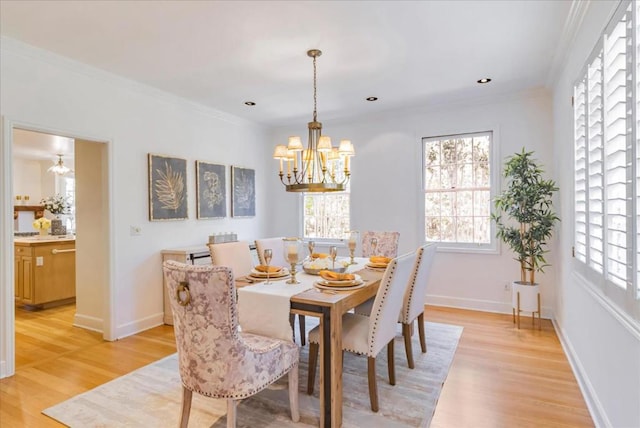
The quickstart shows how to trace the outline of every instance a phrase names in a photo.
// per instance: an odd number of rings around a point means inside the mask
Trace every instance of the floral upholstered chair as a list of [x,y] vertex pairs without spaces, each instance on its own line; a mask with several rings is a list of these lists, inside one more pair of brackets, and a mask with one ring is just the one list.
[[236,305],[236,293],[234,277],[230,269],[224,266],[196,266],[183,264],[175,261],[167,261],[162,264],[171,304],[179,363],[179,370],[183,388],[181,427],[187,427],[193,392],[209,397],[227,399],[227,427],[235,427],[237,402],[258,393],[283,376],[288,373],[289,395],[292,421],[299,422],[298,399],[298,373],[299,347],[294,343],[252,334],[239,332]]
[[[371,409],[375,412],[379,410],[375,368],[376,356],[387,345],[388,372],[390,384],[395,386],[394,345],[398,315],[402,306],[404,294],[408,281],[412,274],[412,270],[416,256],[415,251],[396,258],[390,262],[382,277],[373,305],[370,317],[352,313],[345,313],[342,318],[342,342],[343,350],[368,357],[368,378]],[[313,393],[319,349],[319,327],[315,327],[308,335],[309,345],[309,373],[307,391],[309,395]]]
[[[256,239],[255,242],[257,252],[260,264],[265,265],[264,252],[265,249],[271,249],[272,253],[271,266],[289,267],[290,265],[285,259],[284,254],[283,237],[277,237],[275,238],[270,238]],[[300,343],[304,347],[306,343],[306,335],[305,316],[299,313],[298,317],[299,323]],[[295,322],[295,314],[290,314],[290,321],[294,334],[294,341],[295,339],[295,330],[294,326]]]
[[[405,292],[403,304],[397,321],[402,324],[402,328],[408,365],[412,370],[415,366],[413,357],[411,337],[413,323],[417,318],[419,336],[422,353],[426,353],[427,349],[425,333],[424,316],[424,309],[426,293],[432,266],[435,257],[437,246],[436,244],[427,244],[418,248],[416,252],[416,260]],[[369,316],[373,306],[373,299],[369,300],[355,308],[354,313]]]
[[362,238],[362,257],[379,256],[385,256],[391,258],[397,257],[398,249],[398,244],[400,233],[398,232],[388,232],[364,231]]

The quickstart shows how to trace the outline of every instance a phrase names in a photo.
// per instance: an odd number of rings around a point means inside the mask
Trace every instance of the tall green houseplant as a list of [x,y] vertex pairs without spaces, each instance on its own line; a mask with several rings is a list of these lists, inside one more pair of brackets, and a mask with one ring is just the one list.
[[497,231],[497,236],[517,254],[516,260],[520,263],[522,283],[535,284],[535,272],[541,272],[548,264],[545,259],[547,241],[551,238],[555,222],[559,220],[553,210],[552,203],[553,193],[558,190],[553,180],[545,180],[543,176],[544,171],[532,157],[533,152],[526,152],[524,148],[519,152],[507,158],[504,169],[503,174],[506,179],[506,189],[494,199],[495,212],[491,218],[496,221]]

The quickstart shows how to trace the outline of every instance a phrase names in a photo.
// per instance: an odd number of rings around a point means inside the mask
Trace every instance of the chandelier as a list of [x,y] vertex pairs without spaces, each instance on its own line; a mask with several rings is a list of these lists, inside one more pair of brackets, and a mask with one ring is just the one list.
[[64,175],[72,171],[72,170],[63,164],[62,158],[62,154],[57,154],[58,158],[58,160],[46,171],[54,173],[58,175]]
[[[322,124],[317,121],[317,91],[316,60],[322,53],[319,49],[308,50],[307,55],[313,59],[313,121],[308,123],[309,134],[307,148],[303,148],[300,136],[289,136],[287,145],[276,145],[273,158],[280,161],[279,177],[288,192],[325,192],[344,191],[350,178],[349,159],[356,154],[350,140],[341,140],[338,147],[333,147],[329,136],[322,135]],[[283,168],[286,161],[286,176]]]

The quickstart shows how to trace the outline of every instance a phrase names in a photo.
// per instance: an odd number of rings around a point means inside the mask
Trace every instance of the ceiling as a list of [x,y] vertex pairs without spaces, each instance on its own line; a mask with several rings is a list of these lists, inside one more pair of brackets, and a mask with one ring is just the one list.
[[[98,1],[17,1],[1,0],[0,5],[0,31],[2,35],[58,54],[218,110],[269,126],[311,121],[313,106],[313,62],[306,54],[307,49],[318,48],[324,52],[318,60],[318,119],[322,121],[342,119],[407,107],[437,105],[446,102],[499,95],[544,86],[562,54],[572,2],[555,0],[483,1]],[[493,78],[491,84],[479,85],[476,81],[484,77]],[[379,97],[377,102],[364,101],[369,96]],[[244,106],[245,101],[256,102],[254,107]]]

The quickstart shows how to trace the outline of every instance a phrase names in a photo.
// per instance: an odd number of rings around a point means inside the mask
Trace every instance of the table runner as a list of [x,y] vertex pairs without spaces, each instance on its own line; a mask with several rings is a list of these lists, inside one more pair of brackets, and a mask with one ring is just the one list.
[[[293,332],[289,322],[290,304],[290,297],[313,288],[313,283],[318,280],[318,276],[300,272],[295,275],[301,284],[287,284],[285,280],[273,281],[269,284],[261,283],[243,287],[237,289],[238,295],[238,303],[239,321],[242,331],[285,340],[293,341]],[[356,264],[348,266],[347,272],[355,272],[362,269],[368,260],[367,258],[355,258]]]

